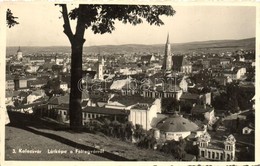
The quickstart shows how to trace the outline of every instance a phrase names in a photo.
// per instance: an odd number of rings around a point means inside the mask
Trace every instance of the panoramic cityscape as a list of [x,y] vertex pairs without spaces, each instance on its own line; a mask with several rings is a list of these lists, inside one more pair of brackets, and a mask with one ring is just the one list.
[[[7,30],[6,66],[5,81],[5,105],[7,110],[5,132],[5,160],[48,161],[159,161],[214,161],[218,162],[237,161],[255,161],[255,65],[256,61],[255,40],[255,27],[249,25],[256,25],[255,16],[255,7],[222,7],[223,12],[230,11],[230,15],[216,16],[216,20],[225,19],[226,26],[220,25],[222,29],[209,30],[210,21],[205,17],[209,24],[199,30],[205,33],[219,34],[220,38],[208,38],[196,36],[197,40],[191,39],[178,42],[174,39],[182,36],[188,39],[189,35],[180,34],[186,31],[176,33],[168,19],[176,17],[176,22],[182,13],[190,7],[152,6],[151,11],[160,11],[165,24],[166,28],[161,27],[151,28],[145,36],[145,30],[149,25],[138,25],[140,33],[146,40],[139,43],[138,34],[131,34],[131,26],[127,26],[125,31],[135,37],[138,42],[131,42],[132,38],[127,42],[123,33],[113,42],[94,44],[85,36],[87,44],[82,47],[82,61],[77,61],[74,45],[79,29],[75,29],[75,35],[68,30],[66,19],[66,5],[54,6],[64,19],[64,31],[60,32],[71,46],[66,43],[62,47],[60,43],[49,46],[45,44],[52,38],[41,40],[41,45],[30,44],[37,40],[37,36],[32,35],[23,41],[19,35],[19,31],[23,29],[22,15],[17,12],[21,5],[14,5],[9,7],[17,18],[18,24]],[[68,19],[81,19],[80,11],[84,9],[99,9],[105,18],[114,14],[120,20],[128,19],[129,23],[135,25],[136,18],[140,15],[146,17],[145,12],[149,7],[140,5],[135,7],[133,11],[121,17],[114,9],[125,11],[132,10],[133,6],[93,5],[83,5],[69,13]],[[106,22],[106,26],[102,28],[104,21],[97,25],[91,22],[93,32],[102,34],[113,28],[113,23]],[[244,24],[243,20],[248,20],[247,30],[230,28],[242,26],[232,15],[241,12],[241,24]],[[209,15],[213,15],[221,7],[201,7],[201,10],[211,11]],[[232,31],[236,32],[234,37],[226,35]],[[33,34],[35,32],[26,32],[20,36]],[[93,39],[93,43],[98,43],[98,39]],[[120,37],[125,38],[120,44]],[[192,24],[188,30],[193,31]],[[193,27],[199,22],[195,20]],[[136,10],[141,10],[134,16]],[[161,20],[154,19],[159,24]],[[203,16],[201,23],[205,23]]]

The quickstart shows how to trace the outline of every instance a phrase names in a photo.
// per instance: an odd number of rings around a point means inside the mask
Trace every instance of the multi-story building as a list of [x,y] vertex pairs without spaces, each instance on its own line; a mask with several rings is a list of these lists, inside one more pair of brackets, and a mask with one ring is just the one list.
[[[211,141],[211,137],[208,133],[204,133],[206,134],[201,135],[198,140],[199,154],[200,157],[210,160],[227,161],[234,161],[235,159],[235,152],[236,148],[235,146],[236,140],[233,135],[229,135],[226,139],[226,140],[221,143],[215,141]],[[221,145],[222,143],[222,147]]]

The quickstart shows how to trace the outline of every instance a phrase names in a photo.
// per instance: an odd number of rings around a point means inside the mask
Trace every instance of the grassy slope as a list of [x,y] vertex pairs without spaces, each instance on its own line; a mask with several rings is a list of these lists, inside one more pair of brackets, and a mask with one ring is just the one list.
[[[101,134],[94,134],[83,132],[76,133],[68,130],[68,128],[48,119],[38,119],[29,115],[26,115],[18,113],[10,113],[11,122],[12,123],[6,126],[5,159],[8,160],[36,160],[74,161],[76,160],[81,161],[107,161],[105,160],[120,161],[134,160],[143,161],[151,160],[160,161],[172,161],[173,159],[171,156],[151,150],[141,149],[130,143],[124,142],[117,139],[108,137]],[[60,154],[47,154],[48,149],[71,150],[75,152],[75,149],[82,149],[86,151],[95,149],[96,144],[105,150],[105,153],[97,154],[78,154],[74,153]],[[19,148],[26,149],[41,150],[42,154],[33,154],[11,153],[14,148],[17,152]]]

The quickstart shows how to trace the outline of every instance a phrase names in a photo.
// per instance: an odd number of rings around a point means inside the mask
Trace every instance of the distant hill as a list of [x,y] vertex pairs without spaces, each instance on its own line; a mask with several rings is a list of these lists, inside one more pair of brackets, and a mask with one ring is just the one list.
[[[221,40],[203,41],[184,43],[177,43],[171,44],[173,53],[188,53],[196,51],[197,52],[213,52],[215,53],[227,51],[234,51],[238,49],[255,49],[255,38],[246,38],[248,39],[234,40]],[[164,53],[165,44],[146,45],[140,44],[128,44],[124,45],[108,45],[94,46],[84,47],[84,54],[93,53],[109,54],[114,53],[140,53],[144,52],[157,53]],[[50,53],[58,53],[56,52],[70,53],[70,46],[51,46],[49,47],[21,47],[23,53],[27,54],[47,52]],[[11,55],[16,53],[18,46],[16,47],[7,47],[7,55]]]

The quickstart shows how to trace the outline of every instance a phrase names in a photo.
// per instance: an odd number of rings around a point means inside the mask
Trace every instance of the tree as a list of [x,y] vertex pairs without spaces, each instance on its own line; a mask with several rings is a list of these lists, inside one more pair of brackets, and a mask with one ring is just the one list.
[[173,152],[174,157],[180,160],[181,160],[185,157],[186,153],[185,149],[186,143],[186,141],[182,138],[180,138],[179,141],[178,141],[176,146],[174,146],[174,154]]
[[178,108],[179,110],[180,103],[177,101],[178,100],[172,97],[168,97],[170,98],[162,98],[161,106],[164,113],[165,111],[165,113],[170,112],[179,111]]
[[65,92],[60,88],[61,80],[60,82],[59,78],[54,78],[49,80],[48,80],[47,84],[42,87],[42,89],[44,89],[46,95],[50,98],[54,95],[65,95]]
[[[84,34],[86,29],[91,29],[95,34],[100,33],[98,34],[110,33],[115,29],[114,25],[116,19],[124,23],[129,23],[135,25],[142,23],[142,18],[146,20],[150,25],[157,25],[159,26],[164,24],[160,17],[161,15],[172,16],[175,12],[171,6],[160,6],[138,5],[84,5],[82,4],[72,10],[68,14],[67,5],[65,4],[58,4],[62,9],[61,13],[62,13],[64,23],[63,27],[64,31],[70,42],[71,46],[71,82],[70,105],[69,109],[70,111],[70,125],[71,129],[78,129],[82,127],[82,122],[81,97],[82,93],[78,87],[79,82],[82,77],[82,57],[83,45],[85,41]],[[68,19],[77,20],[75,33],[73,34],[70,24],[70,20]]]
[[10,28],[17,24],[18,24],[20,23],[15,20],[19,17],[17,17],[13,16],[13,14],[11,10],[9,9],[7,9],[6,15],[6,19],[7,23],[6,21],[8,27]]
[[191,102],[187,101],[188,102],[183,102],[180,104],[181,108],[181,110],[183,113],[190,114],[191,112],[191,110],[193,106]]

